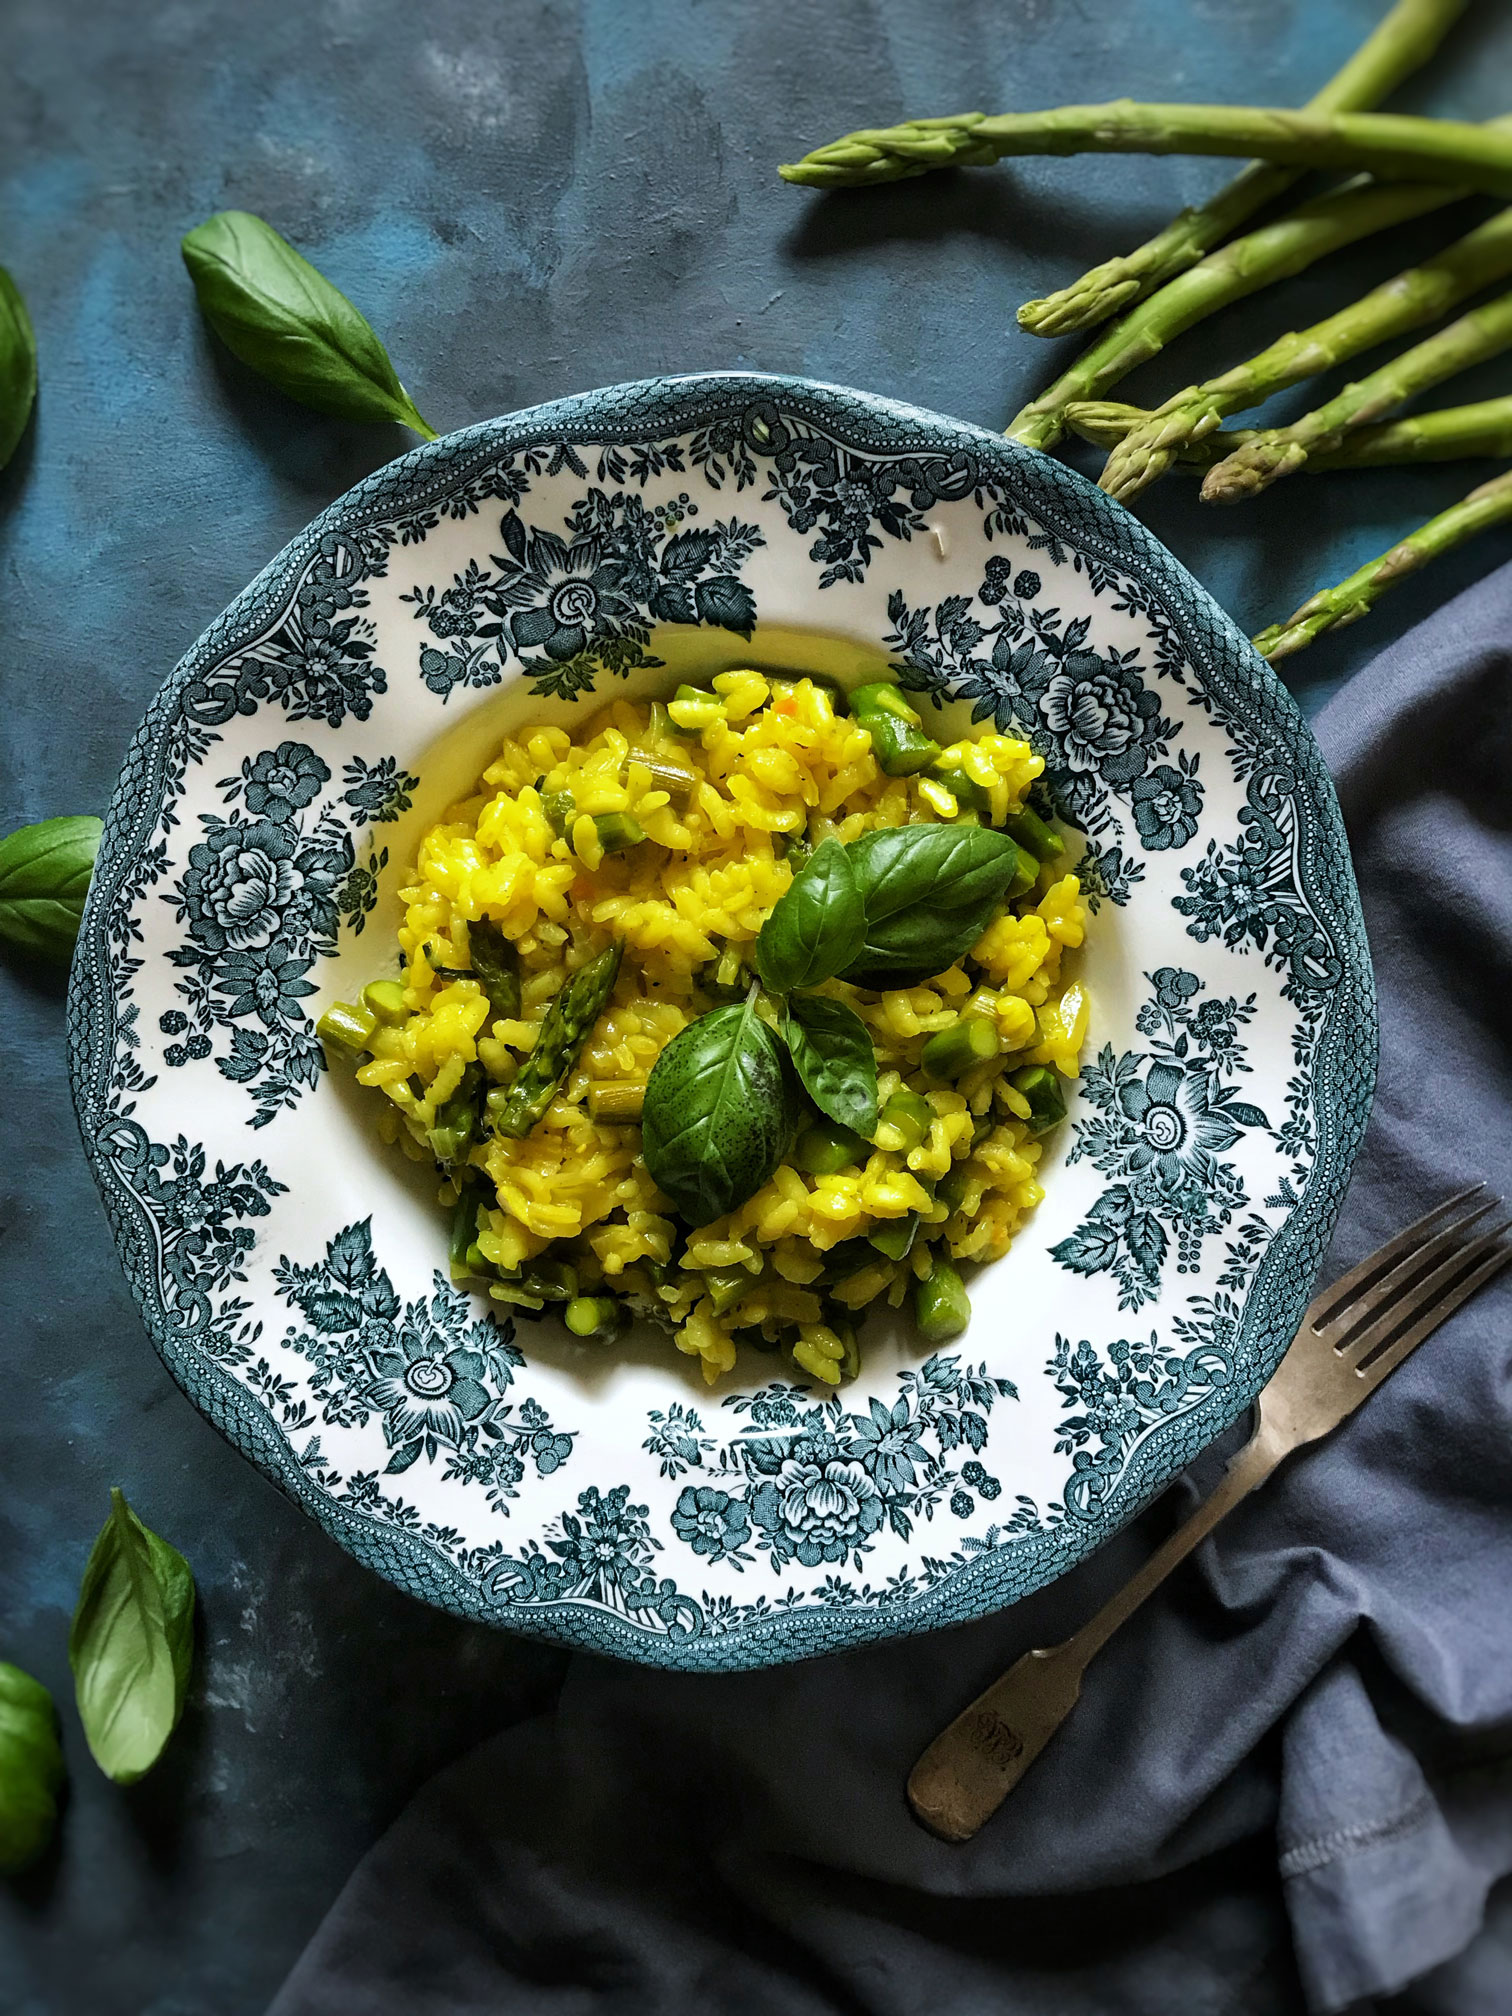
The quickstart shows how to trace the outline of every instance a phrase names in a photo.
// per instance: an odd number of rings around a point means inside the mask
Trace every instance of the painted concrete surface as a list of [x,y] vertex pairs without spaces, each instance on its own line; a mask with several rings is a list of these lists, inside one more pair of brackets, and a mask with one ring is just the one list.
[[[344,425],[289,406],[220,350],[201,325],[176,249],[183,231],[220,206],[260,211],[350,293],[383,334],[423,410],[443,429],[591,385],[672,369],[734,367],[811,373],[999,425],[1074,348],[1018,334],[1013,307],[1148,231],[1223,177],[1220,164],[1177,161],[1039,162],[825,197],[781,185],[774,163],[853,126],[920,112],[1119,96],[1303,100],[1378,17],[1373,0],[653,0],[629,9],[610,0],[256,0],[8,0],[0,81],[0,253],[29,297],[43,356],[40,414],[0,487],[0,826],[103,806],[127,738],[166,669],[258,567],[331,497],[408,444],[400,431]],[[124,1795],[98,1776],[65,1712],[72,1790],[59,1851],[33,1878],[0,1891],[0,2016],[255,2016],[355,1860],[422,1778],[477,1737],[549,1700],[560,1656],[420,1610],[347,1560],[199,1421],[159,1367],[130,1305],[77,1143],[64,1082],[60,991],[2,972],[10,1077],[0,1166],[0,1649],[69,1699],[65,1636],[78,1576],[113,1482],[193,1561],[202,1604],[199,1674],[187,1719],[158,1773]],[[1182,480],[1151,494],[1143,515],[1249,629],[1279,615],[1469,487],[1471,472],[1442,469],[1294,481],[1240,512],[1203,512]],[[1130,396],[1157,397],[1332,309],[1444,236],[1428,221],[1228,313],[1129,383]],[[1294,662],[1293,684],[1308,706],[1440,599],[1506,555],[1503,533],[1406,586],[1370,621]],[[1471,117],[1503,111],[1512,20],[1484,7],[1401,102]],[[1458,398],[1498,389],[1494,365],[1454,389]]]

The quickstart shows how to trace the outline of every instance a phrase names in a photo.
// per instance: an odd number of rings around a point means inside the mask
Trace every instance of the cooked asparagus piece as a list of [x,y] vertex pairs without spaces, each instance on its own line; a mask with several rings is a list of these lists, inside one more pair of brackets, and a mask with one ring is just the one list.
[[675,731],[692,737],[725,719],[723,700],[714,692],[684,684],[678,687],[672,701],[667,706],[667,713]]
[[614,854],[644,842],[647,836],[637,820],[626,812],[612,812],[594,816],[594,825],[599,845],[605,854]]
[[1064,852],[1064,841],[1030,806],[1025,806],[1018,811],[1010,814],[1003,822],[1003,828],[1022,850],[1033,856],[1041,864],[1057,858]]
[[449,1242],[449,1270],[452,1281],[459,1281],[473,1276],[478,1270],[471,1258],[477,1236],[479,1211],[483,1200],[481,1191],[472,1183],[466,1183],[460,1190],[453,1209]]
[[588,1087],[587,1101],[590,1117],[597,1122],[615,1124],[638,1124],[642,1116],[644,1093],[644,1083],[598,1081]]
[[921,1068],[933,1077],[955,1081],[980,1064],[989,1061],[1000,1053],[1000,1038],[996,1021],[985,1014],[967,1013],[929,1037],[920,1053]]
[[473,973],[489,1002],[492,1017],[500,1019],[518,1019],[521,1007],[521,985],[518,952],[513,942],[506,938],[500,927],[491,920],[479,919],[470,924],[468,931],[469,949]]
[[1214,431],[1227,414],[1255,405],[1280,389],[1328,369],[1371,346],[1437,318],[1483,286],[1512,272],[1512,208],[1507,208],[1430,259],[1393,277],[1354,303],[1308,328],[1282,336],[1253,358],[1201,384],[1184,388],[1156,409],[1112,450],[1099,481],[1109,493],[1127,502],[1170,468],[1180,442]]
[[703,1277],[709,1300],[716,1316],[724,1316],[756,1282],[756,1276],[742,1266],[704,1269]]
[[453,1164],[463,1162],[477,1134],[479,1122],[479,1100],[485,1084],[485,1075],[480,1065],[473,1063],[466,1066],[456,1090],[437,1110],[434,1123],[428,1131],[428,1142],[438,1163]]
[[1012,1074],[1009,1083],[1025,1098],[1030,1108],[1029,1128],[1032,1135],[1047,1131],[1066,1116],[1066,1104],[1059,1073],[1049,1066],[1034,1065],[1024,1067]]
[[378,1018],[370,1007],[337,1001],[319,1018],[316,1033],[324,1043],[334,1042],[351,1051],[360,1053],[366,1050],[377,1026]]
[[915,1279],[913,1295],[916,1326],[927,1344],[935,1346],[951,1341],[963,1333],[970,1320],[970,1302],[959,1272],[943,1255],[936,1255],[926,1277]]
[[[1194,264],[1289,187],[1302,171],[1254,160],[1202,205],[1183,209],[1171,223],[1140,247],[1101,263],[1066,287],[1019,307],[1018,324],[1037,335],[1052,337],[1091,327],[1146,296]],[[1398,0],[1363,44],[1307,104],[1313,113],[1371,109],[1428,59],[1463,8],[1466,0]]]
[[1009,438],[1046,450],[1061,437],[1071,405],[1096,399],[1202,319],[1274,282],[1297,274],[1330,253],[1367,236],[1452,203],[1467,192],[1425,183],[1389,184],[1362,177],[1304,203],[1285,216],[1223,246],[1126,313],[1043,392],[1021,409],[1006,430]]
[[627,752],[626,764],[643,766],[651,775],[651,789],[666,792],[673,812],[679,815],[686,811],[697,784],[697,774],[675,750],[644,744],[631,747]]
[[395,1028],[408,1019],[409,1010],[405,1002],[403,983],[395,978],[369,983],[362,991],[362,1006],[373,1014],[379,1023]]
[[[1506,396],[1450,408],[1433,410],[1346,434],[1333,449],[1309,452],[1305,469],[1318,472],[1357,467],[1512,456],[1512,397]],[[1069,417],[1075,431],[1098,447],[1110,448],[1146,416],[1145,409],[1104,402],[1073,408]],[[1258,429],[1223,430],[1180,445],[1177,458],[1182,465],[1207,470],[1258,437]]]
[[576,1296],[567,1303],[563,1318],[565,1325],[572,1334],[586,1341],[601,1343],[613,1341],[629,1324],[629,1314],[614,1296]]
[[1512,292],[1474,309],[1343,390],[1325,404],[1285,427],[1258,431],[1246,445],[1210,471],[1202,484],[1202,501],[1210,503],[1236,503],[1306,466],[1314,453],[1337,449],[1355,428],[1379,419],[1397,405],[1512,346]]
[[870,1147],[864,1138],[838,1123],[822,1117],[799,1134],[787,1158],[793,1167],[815,1176],[834,1174],[841,1169],[866,1162]]
[[[613,854],[644,841],[646,836],[638,822],[624,811],[593,815],[593,823],[599,847],[605,854]],[[573,836],[578,816],[575,798],[570,791],[542,793],[543,810],[557,838],[565,840],[571,850],[577,851]]]
[[1482,485],[1340,583],[1316,593],[1284,622],[1270,626],[1253,639],[1257,651],[1273,662],[1302,650],[1324,631],[1357,621],[1367,614],[1387,588],[1481,531],[1512,518],[1512,474],[1511,470]]
[[867,185],[921,175],[939,167],[987,166],[1007,156],[1109,153],[1250,156],[1297,168],[1338,168],[1372,172],[1384,178],[1442,181],[1512,197],[1512,135],[1468,122],[1369,112],[1317,113],[1289,108],[1125,101],[1071,106],[1019,113],[947,115],[852,133],[778,169],[784,180],[819,187]]
[[919,1094],[901,1086],[883,1105],[879,1114],[877,1145],[891,1151],[906,1155],[919,1146],[929,1134],[934,1115],[927,1101]]
[[618,941],[577,970],[549,1006],[540,1027],[534,1048],[523,1062],[514,1081],[490,1110],[498,1132],[522,1139],[542,1120],[557,1090],[578,1057],[595,1021],[608,1003],[617,976],[623,948]]
[[912,708],[896,686],[888,682],[874,682],[857,688],[850,696],[851,716],[870,734],[873,756],[886,776],[914,775],[929,768],[942,755],[940,744],[922,732],[921,716]]
[[920,1221],[918,1212],[909,1212],[900,1218],[878,1223],[867,1236],[868,1243],[886,1258],[897,1261],[907,1258],[912,1249],[919,1227]]

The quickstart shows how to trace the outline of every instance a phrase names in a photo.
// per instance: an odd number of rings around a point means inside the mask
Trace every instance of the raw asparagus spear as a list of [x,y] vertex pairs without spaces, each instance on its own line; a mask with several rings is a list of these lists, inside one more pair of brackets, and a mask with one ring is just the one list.
[[[1094,326],[1186,270],[1292,185],[1302,171],[1253,160],[1201,206],[1184,208],[1162,231],[1134,251],[1106,260],[1063,289],[1019,307],[1018,324],[1038,336],[1053,337]],[[1363,44],[1309,102],[1306,110],[1319,113],[1373,108],[1429,58],[1467,0],[1398,0]]]
[[1334,398],[1287,427],[1259,431],[1244,447],[1209,471],[1200,491],[1204,503],[1234,503],[1253,495],[1307,465],[1314,454],[1339,447],[1354,429],[1372,422],[1422,392],[1512,346],[1512,292],[1474,309],[1340,392]]
[[534,1046],[501,1101],[493,1122],[501,1134],[524,1139],[545,1115],[556,1092],[577,1059],[595,1021],[608,1003],[618,973],[623,947],[619,941],[577,970],[551,1003],[541,1023]]
[[[1345,435],[1333,449],[1309,452],[1305,468],[1310,471],[1485,457],[1512,457],[1512,397],[1504,397],[1426,412],[1376,426],[1365,426]],[[1144,409],[1107,403],[1073,408],[1069,416],[1073,428],[1096,446],[1111,448],[1145,416]],[[1207,470],[1259,437],[1257,429],[1227,429],[1181,445],[1176,454],[1181,465]]]
[[1368,112],[1316,113],[1288,108],[1120,101],[1019,113],[951,115],[851,133],[778,170],[787,181],[822,187],[870,184],[916,176],[944,166],[987,166],[1006,156],[1111,153],[1249,156],[1293,167],[1367,170],[1382,177],[1450,182],[1512,197],[1512,135],[1467,122]]
[[1481,287],[1512,272],[1512,211],[1510,207],[1417,267],[1405,270],[1346,308],[1308,328],[1283,335],[1255,357],[1214,378],[1176,393],[1127,435],[1111,453],[1099,480],[1102,488],[1126,502],[1168,470],[1178,443],[1215,430],[1225,415],[1257,404],[1278,390],[1330,368],[1365,349],[1437,318]]
[[1284,217],[1230,242],[1132,309],[1090,346],[1062,375],[1018,413],[1006,431],[1010,438],[1046,450],[1060,438],[1070,406],[1097,398],[1197,322],[1274,281],[1295,275],[1330,253],[1374,233],[1452,203],[1467,192],[1429,184],[1385,184],[1364,176],[1303,204]]
[[1324,631],[1356,621],[1367,614],[1384,591],[1409,574],[1483,530],[1512,518],[1512,474],[1510,470],[1482,485],[1340,583],[1316,593],[1285,622],[1269,626],[1253,639],[1257,651],[1272,662],[1301,651]]

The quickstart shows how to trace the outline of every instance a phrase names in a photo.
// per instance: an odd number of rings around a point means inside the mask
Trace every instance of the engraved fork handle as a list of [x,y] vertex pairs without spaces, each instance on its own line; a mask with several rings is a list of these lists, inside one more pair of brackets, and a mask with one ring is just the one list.
[[907,1795],[917,1819],[940,1837],[957,1843],[969,1839],[995,1811],[1045,1747],[1079,1697],[1084,1669],[1109,1638],[1241,1499],[1265,1480],[1287,1451],[1260,1427],[1233,1459],[1217,1487],[1106,1604],[1070,1638],[1056,1646],[1028,1651],[934,1740],[920,1758],[908,1780]]

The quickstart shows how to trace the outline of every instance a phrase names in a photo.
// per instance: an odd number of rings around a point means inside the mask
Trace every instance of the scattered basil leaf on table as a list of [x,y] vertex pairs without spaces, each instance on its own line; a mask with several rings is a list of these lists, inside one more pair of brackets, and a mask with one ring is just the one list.
[[903,985],[930,977],[948,968],[976,942],[1005,896],[1032,885],[1038,867],[1004,834],[981,826],[925,824],[869,831],[847,847],[865,910],[864,942],[856,955],[841,971],[841,976],[864,985]]
[[865,914],[850,855],[832,838],[819,846],[769,914],[757,939],[755,959],[763,984],[775,995],[817,985],[841,971],[855,959],[864,942]]
[[16,1666],[0,1661],[0,1874],[14,1874],[30,1865],[43,1853],[55,1830],[58,1794],[65,1773],[53,1702],[46,1688]]
[[745,1203],[768,1180],[789,1145],[793,1129],[793,1103],[785,1081],[782,1047],[756,1011],[754,990],[747,1000],[705,1014],[674,1038],[657,1059],[645,1089],[642,1122],[642,1153],[653,1179],[689,1224],[702,1226]]
[[217,213],[185,235],[181,249],[205,318],[233,354],[291,398],[318,411],[361,421],[399,421],[431,440],[436,437],[400,381],[386,349],[365,318],[349,300],[260,217],[240,210]]
[[91,1752],[105,1775],[124,1785],[136,1782],[158,1759],[182,1712],[192,1663],[194,1584],[185,1558],[141,1522],[118,1489],[112,1489],[112,1510],[92,1549],[85,1571],[68,1644],[78,1709]]
[[878,1122],[877,1060],[870,1034],[858,1014],[845,1003],[822,995],[796,992],[785,1003],[781,1031],[807,1095],[826,1117],[868,1139],[876,1130]]
[[9,462],[25,430],[34,406],[37,387],[37,354],[34,334],[25,302],[11,275],[0,266],[0,468]]
[[99,818],[80,816],[55,818],[17,829],[0,841],[0,944],[54,967],[67,967],[77,934],[102,827]]

